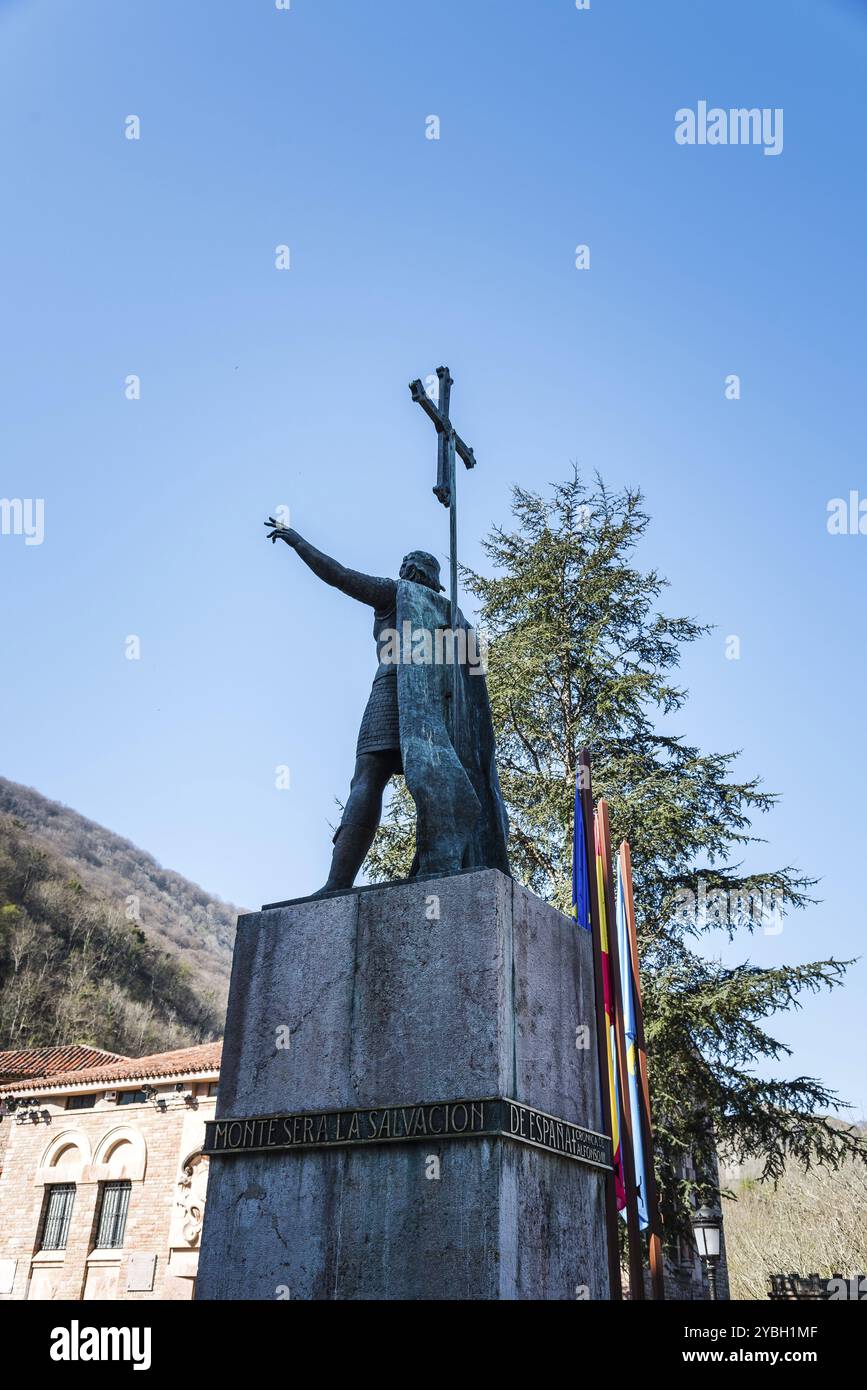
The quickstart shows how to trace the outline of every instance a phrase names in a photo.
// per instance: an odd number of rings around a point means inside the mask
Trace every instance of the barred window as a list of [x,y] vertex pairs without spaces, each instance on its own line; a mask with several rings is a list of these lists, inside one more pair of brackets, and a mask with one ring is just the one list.
[[130,1181],[110,1181],[103,1185],[102,1196],[95,1249],[111,1249],[123,1247],[131,1185]]
[[65,1250],[67,1242],[76,1189],[73,1183],[51,1184],[47,1187],[40,1244],[41,1250]]

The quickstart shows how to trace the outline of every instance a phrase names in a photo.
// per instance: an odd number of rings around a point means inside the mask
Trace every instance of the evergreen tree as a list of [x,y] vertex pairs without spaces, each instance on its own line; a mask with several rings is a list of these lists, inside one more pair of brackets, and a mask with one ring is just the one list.
[[[777,800],[757,779],[739,780],[735,753],[702,753],[668,727],[687,697],[674,678],[683,647],[710,631],[689,617],[667,617],[657,607],[666,582],[657,572],[638,569],[632,553],[650,522],[637,489],[611,493],[598,476],[588,488],[577,471],[545,496],[515,488],[512,529],[494,528],[483,543],[493,576],[463,570],[464,583],[478,602],[480,625],[489,638],[489,685],[501,783],[510,816],[510,854],[515,877],[564,911],[570,907],[574,786],[580,749],[587,746],[593,759],[594,795],[609,802],[613,844],[627,838],[631,844],[660,1194],[669,1233],[682,1227],[690,1196],[710,1196],[715,1184],[714,1144],[735,1160],[760,1157],[766,1178],[777,1179],[788,1160],[837,1166],[848,1153],[867,1155],[863,1140],[826,1114],[840,1102],[815,1078],[759,1080],[755,1064],[779,1059],[790,1051],[765,1030],[763,1021],[776,1011],[799,1007],[799,994],[840,985],[847,963],[830,958],[803,965],[759,969],[747,963],[729,968],[696,949],[712,931],[753,931],[772,909],[784,913],[810,904],[813,881],[789,866],[744,874],[738,856],[758,840],[751,823]],[[407,876],[413,853],[413,804],[402,784],[392,799],[367,864],[373,881]],[[684,1177],[682,1159],[689,1156],[699,1180]]]

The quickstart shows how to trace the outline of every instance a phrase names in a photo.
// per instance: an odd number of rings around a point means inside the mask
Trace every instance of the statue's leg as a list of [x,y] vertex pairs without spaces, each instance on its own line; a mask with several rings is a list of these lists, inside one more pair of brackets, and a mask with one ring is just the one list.
[[400,767],[400,755],[396,749],[360,754],[357,759],[349,795],[342,820],[334,839],[334,848],[329,876],[319,894],[351,888],[372,843],[381,818],[383,794],[389,779]]

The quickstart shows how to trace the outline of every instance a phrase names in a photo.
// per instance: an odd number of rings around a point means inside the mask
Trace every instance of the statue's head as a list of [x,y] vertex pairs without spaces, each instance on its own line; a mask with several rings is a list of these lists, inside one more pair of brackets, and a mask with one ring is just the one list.
[[429,553],[417,550],[408,553],[403,559],[400,570],[400,578],[422,584],[436,591],[444,591],[444,587],[440,582],[440,568],[439,563],[434,556]]

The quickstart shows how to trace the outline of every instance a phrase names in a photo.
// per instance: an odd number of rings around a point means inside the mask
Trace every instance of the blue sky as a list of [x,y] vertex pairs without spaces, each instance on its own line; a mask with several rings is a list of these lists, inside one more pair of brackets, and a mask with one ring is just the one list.
[[[866,487],[864,82],[867,6],[852,0],[613,1],[442,1],[434,7],[387,0],[294,0],[288,13],[267,0],[91,0],[85,5],[0,0],[4,321],[0,350],[2,496],[45,499],[45,543],[0,535],[4,630],[1,770],[111,827],[217,894],[246,905],[309,892],[325,878],[335,797],[345,794],[374,659],[368,614],[318,583],[287,550],[263,544],[261,518],[282,503],[307,537],[354,566],[393,575],[406,548],[426,547],[447,561],[447,515],[433,498],[434,440],[406,385],[445,360],[454,373],[453,416],[480,463],[460,480],[461,556],[480,563],[479,537],[507,512],[511,485],[542,487],[577,464],[643,488],[654,521],[641,557],[671,578],[668,606],[717,625],[683,668],[692,696],[679,728],[707,749],[743,749],[741,768],[783,796],[750,863],[793,863],[821,877],[822,905],[726,955],[764,963],[862,952],[866,535],[829,536],[827,501]],[[810,1001],[776,1030],[796,1048],[790,1069],[820,1075],[867,1113],[863,1074],[865,965],[841,994]],[[675,110],[709,105],[784,108],[784,151],[676,144]],[[590,270],[574,269],[576,244],[591,246]],[[291,790],[275,789],[275,765],[291,767]],[[291,247],[291,271],[273,267],[278,244]],[[741,376],[741,400],[725,400],[724,379]],[[727,635],[741,637],[741,660],[724,659]],[[124,380],[140,375],[141,400],[125,400]],[[124,658],[128,635],[141,638],[141,660]],[[128,114],[141,118],[139,141],[123,136]],[[424,138],[430,114],[441,120],[439,141]]]

